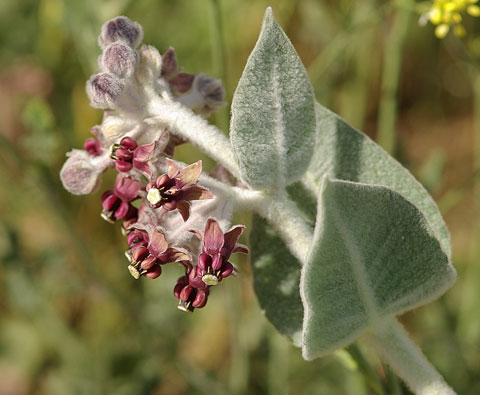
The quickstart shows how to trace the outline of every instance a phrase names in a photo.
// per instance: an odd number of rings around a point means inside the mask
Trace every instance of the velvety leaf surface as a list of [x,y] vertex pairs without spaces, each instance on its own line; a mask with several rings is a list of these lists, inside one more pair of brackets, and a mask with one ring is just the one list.
[[252,187],[258,189],[266,189],[289,184],[302,176],[308,167],[313,150],[313,144],[315,132],[315,114],[312,88],[305,69],[287,36],[273,18],[272,12],[269,7],[265,14],[262,28],[258,41],[250,56],[238,85],[232,102],[231,139],[235,154],[244,180]]
[[[317,124],[317,133],[315,149],[309,169],[300,182],[290,185],[288,191],[291,198],[298,203],[299,207],[311,220],[311,224],[315,224],[316,206],[315,201],[321,178],[326,174],[333,178],[387,186],[397,191],[421,209],[437,236],[446,255],[450,257],[450,244],[448,231],[434,201],[408,170],[387,154],[384,150],[362,133],[354,129],[332,112],[317,104],[316,108]],[[294,315],[298,319],[285,321],[282,311],[297,311],[303,308],[299,292],[286,294],[281,291],[277,281],[268,282],[274,277],[280,279],[290,276],[297,270],[297,282],[302,265],[288,250],[282,241],[264,220],[255,216],[250,234],[252,265],[255,289],[259,302],[267,317],[280,332],[290,337],[302,331],[302,319],[298,313]],[[295,285],[299,291],[299,282]]]
[[396,192],[386,187],[334,180],[325,177],[319,191],[317,218],[312,247],[302,272],[301,289],[305,310],[303,340],[303,356],[308,359],[327,354],[350,343],[369,327],[377,325],[386,317],[396,315],[431,301],[445,291],[454,282],[456,274],[441,246],[431,225],[422,213],[411,203]]
[[412,174],[367,136],[352,127],[334,113],[316,103],[317,131],[315,149],[310,166],[302,181],[305,187],[311,190],[315,196],[322,177],[326,174],[331,178],[387,186],[399,193],[419,208],[430,222],[447,256],[451,255],[449,234],[445,224],[436,204],[422,185],[414,178]]

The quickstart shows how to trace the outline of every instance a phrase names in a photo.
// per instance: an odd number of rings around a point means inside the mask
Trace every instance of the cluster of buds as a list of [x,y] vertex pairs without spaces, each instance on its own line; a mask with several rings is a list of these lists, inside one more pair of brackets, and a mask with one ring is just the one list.
[[480,7],[475,4],[479,0],[434,0],[429,10],[424,15],[420,21],[426,23],[427,19],[436,26],[435,30],[435,34],[439,39],[446,37],[450,30],[458,37],[463,37],[467,33],[462,23],[463,19],[462,13],[465,12],[470,15],[476,17],[480,16]]
[[152,93],[166,100],[179,103],[205,116],[224,105],[224,90],[219,80],[200,74],[185,74],[178,65],[174,49],[170,47],[162,56],[155,48],[141,44],[143,33],[141,26],[125,17],[118,17],[104,23],[98,40],[102,53],[99,58],[100,72],[92,76],[87,83],[87,93],[93,107],[104,110],[103,122],[90,130],[94,136],[87,139],[82,150],[71,150],[60,174],[64,187],[74,194],[83,195],[95,191],[100,184],[102,172],[114,168],[118,173],[113,190],[105,190],[101,197],[102,206],[101,217],[111,223],[121,221],[128,248],[125,254],[129,261],[128,269],[135,280],[143,277],[152,279],[160,277],[164,265],[176,262],[184,269],[184,274],[174,287],[174,294],[179,300],[179,308],[188,312],[205,306],[211,288],[236,271],[228,260],[233,252],[249,252],[245,247],[237,243],[244,227],[236,226],[223,234],[222,228],[228,228],[232,213],[228,199],[217,195],[201,181],[210,179],[202,170],[201,160],[186,166],[173,159],[175,146],[184,142],[169,132],[169,125],[149,112],[149,98]]

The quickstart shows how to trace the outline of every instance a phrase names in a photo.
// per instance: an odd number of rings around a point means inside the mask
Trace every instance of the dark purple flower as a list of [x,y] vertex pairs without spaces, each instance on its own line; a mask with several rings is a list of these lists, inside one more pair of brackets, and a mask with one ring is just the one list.
[[235,226],[224,234],[221,229],[217,221],[213,218],[209,218],[206,224],[203,239],[202,251],[197,260],[196,272],[196,276],[200,277],[203,282],[208,285],[215,285],[223,279],[231,275],[234,271],[234,267],[228,260],[231,254],[237,252],[248,253],[248,248],[241,244],[236,243],[246,227],[239,225]]
[[136,141],[132,138],[127,136],[122,139],[119,144],[113,144],[110,149],[110,157],[115,161],[115,165],[116,169],[120,172],[127,172],[131,170],[133,166],[133,162],[134,152],[137,147]]
[[128,236],[127,241],[131,248],[127,251],[126,256],[131,262],[128,268],[133,277],[137,279],[143,275],[148,278],[154,279],[160,276],[162,271],[161,265],[173,262],[191,261],[191,257],[187,254],[174,248],[170,248],[163,233],[157,231],[153,231],[150,236],[144,231],[135,230]]
[[197,185],[197,181],[202,169],[201,160],[180,170],[176,165],[174,161],[167,159],[168,167],[168,173],[160,176],[154,182],[148,183],[146,189],[148,202],[155,208],[161,207],[167,211],[178,210],[185,222],[189,218],[191,201],[196,200],[210,199],[214,197],[208,190]]
[[118,219],[128,220],[137,217],[137,209],[130,203],[138,197],[138,193],[140,189],[140,183],[128,177],[125,177],[119,174],[115,183],[114,190],[108,190],[104,192],[101,198],[103,209],[101,214],[102,218],[111,223],[113,223]]
[[178,309],[188,312],[193,312],[195,308],[201,308],[205,306],[207,302],[210,291],[209,290],[210,287],[201,281],[195,274],[195,270],[193,270],[188,274],[179,278],[174,288],[174,294],[179,301]]
[[110,157],[114,160],[116,169],[120,172],[129,172],[134,167],[148,177],[151,177],[152,173],[152,169],[150,167],[149,162],[156,157],[160,149],[163,136],[151,144],[146,144],[138,146],[136,142],[132,137],[127,136],[121,139],[120,144],[113,144],[110,149]]

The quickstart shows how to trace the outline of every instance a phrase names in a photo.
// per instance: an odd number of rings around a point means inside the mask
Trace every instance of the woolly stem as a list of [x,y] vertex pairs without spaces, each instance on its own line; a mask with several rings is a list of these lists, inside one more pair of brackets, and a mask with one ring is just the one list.
[[148,106],[148,111],[151,116],[156,118],[160,121],[168,123],[169,127],[169,132],[197,146],[210,157],[223,166],[232,174],[236,177],[240,179],[240,173],[237,165],[232,147],[229,140],[222,131],[210,124],[203,118],[184,106],[180,103],[169,101],[160,97],[152,91],[149,95]]
[[448,385],[443,378],[428,361],[421,351],[410,338],[405,330],[399,322],[394,318],[389,319],[385,318],[382,323],[375,327],[368,336],[367,340],[387,362],[394,370],[398,376],[402,378],[410,389],[417,395],[454,395],[455,393]]

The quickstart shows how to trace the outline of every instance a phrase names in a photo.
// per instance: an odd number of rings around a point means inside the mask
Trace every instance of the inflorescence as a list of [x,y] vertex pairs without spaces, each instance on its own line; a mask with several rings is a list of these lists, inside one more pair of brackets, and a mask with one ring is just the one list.
[[[91,193],[99,186],[102,173],[110,167],[118,172],[113,190],[105,190],[101,197],[102,208],[101,217],[112,224],[119,220],[129,248],[125,254],[129,262],[128,269],[134,278],[146,277],[152,279],[159,277],[165,264],[176,262],[185,267],[185,274],[177,280],[174,291],[181,310],[190,311],[205,306],[211,288],[237,271],[229,260],[231,254],[237,252],[248,253],[248,249],[237,242],[245,227],[238,225],[225,232],[221,229],[229,227],[232,214],[231,205],[224,196],[216,195],[198,180],[209,179],[202,171],[201,160],[187,166],[172,159],[175,147],[185,142],[169,132],[169,123],[148,113],[149,97],[153,94],[167,101],[180,103],[202,115],[207,115],[223,106],[224,92],[221,81],[201,74],[185,74],[178,66],[174,49],[170,47],[162,56],[153,46],[141,45],[143,31],[141,25],[121,16],[105,22],[98,40],[102,53],[98,60],[100,71],[89,79],[86,88],[92,107],[104,110],[103,122],[90,130],[93,136],[85,141],[84,150],[72,149],[60,173],[64,187],[73,194],[82,195]],[[214,174],[225,174],[227,170],[220,168]]]

